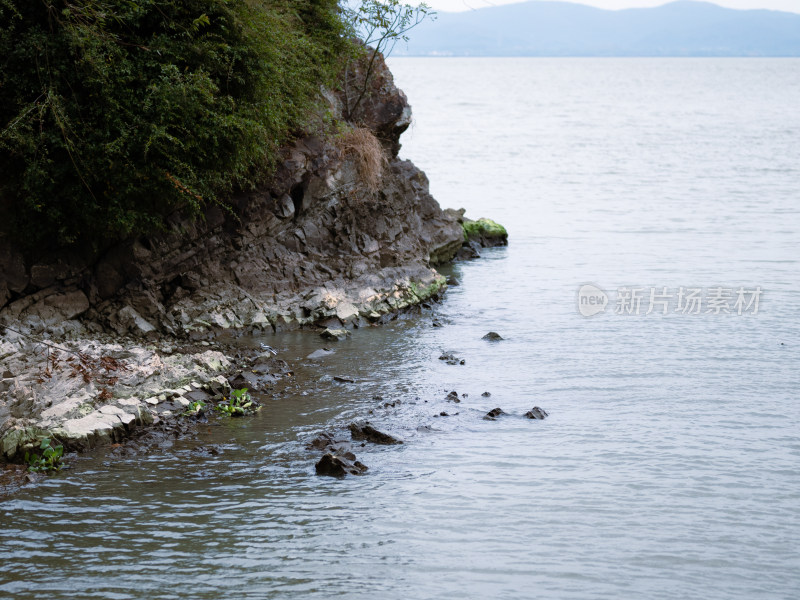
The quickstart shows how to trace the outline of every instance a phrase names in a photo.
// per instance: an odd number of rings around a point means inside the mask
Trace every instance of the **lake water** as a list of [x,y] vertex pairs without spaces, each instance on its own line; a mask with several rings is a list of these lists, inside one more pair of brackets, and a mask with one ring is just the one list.
[[[390,60],[398,84],[409,96],[417,119],[400,152],[426,170],[439,203],[500,221],[510,230],[510,246],[451,269],[460,282],[434,312],[357,332],[320,362],[301,358],[324,343],[310,332],[267,338],[297,365],[297,382],[280,401],[268,399],[259,416],[201,429],[201,442],[223,444],[221,456],[205,456],[185,442],[143,458],[82,457],[71,470],[0,502],[0,598],[505,598],[789,599],[800,594],[800,78],[800,60],[790,59],[403,59]],[[340,480],[316,477],[305,441],[322,428],[338,427],[373,410],[372,421],[406,439],[402,447],[358,448],[369,474]],[[579,312],[578,289],[591,283],[608,296],[606,310],[589,318]],[[466,363],[452,367],[437,359],[442,350],[454,350]],[[535,404],[551,413],[543,422],[521,418]],[[481,417],[496,406],[510,414],[493,422]],[[480,339],[492,329],[506,339],[493,344]],[[444,401],[453,389],[466,396],[459,405]],[[333,374],[352,377],[355,384],[333,382]],[[701,307],[684,302],[694,288]]]

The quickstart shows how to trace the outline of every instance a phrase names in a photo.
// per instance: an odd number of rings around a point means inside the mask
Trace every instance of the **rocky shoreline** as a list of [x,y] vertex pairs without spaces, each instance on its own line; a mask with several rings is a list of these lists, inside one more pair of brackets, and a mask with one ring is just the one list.
[[[350,330],[384,322],[400,312],[439,297],[448,283],[434,268],[453,259],[475,258],[482,247],[507,244],[506,230],[490,220],[469,221],[461,211],[442,210],[429,193],[427,177],[411,163],[398,158],[399,136],[410,125],[410,107],[382,60],[356,120],[379,142],[387,160],[376,184],[363,174],[358,153],[343,150],[336,140],[307,135],[288,148],[273,180],[263,189],[233,197],[230,213],[211,205],[202,221],[190,222],[175,214],[172,230],[155,236],[126,240],[95,255],[68,254],[24,256],[0,236],[0,461],[17,462],[44,437],[52,437],[69,450],[79,451],[120,442],[143,428],[163,427],[196,402],[218,401],[235,388],[257,389],[291,373],[286,363],[262,354],[235,357],[219,341],[221,333],[253,334],[301,328]],[[341,120],[341,100],[328,93],[329,111]]]

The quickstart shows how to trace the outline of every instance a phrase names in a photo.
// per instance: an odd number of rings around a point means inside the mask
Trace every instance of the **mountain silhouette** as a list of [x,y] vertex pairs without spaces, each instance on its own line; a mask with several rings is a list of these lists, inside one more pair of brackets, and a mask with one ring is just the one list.
[[435,21],[425,21],[409,33],[410,42],[397,44],[394,55],[487,56],[800,56],[800,14],[768,10],[733,10],[705,2],[679,1],[652,8],[606,10],[568,2],[546,1],[532,1],[523,3],[489,7],[461,13],[439,13]]

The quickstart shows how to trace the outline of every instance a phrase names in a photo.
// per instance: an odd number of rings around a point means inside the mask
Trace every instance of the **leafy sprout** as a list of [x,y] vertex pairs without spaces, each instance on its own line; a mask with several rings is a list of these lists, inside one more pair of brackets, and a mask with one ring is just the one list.
[[226,403],[219,404],[216,408],[219,412],[233,417],[242,416],[254,410],[254,403],[251,396],[248,391],[248,387],[232,391]]
[[41,455],[33,453],[33,454],[26,452],[24,458],[28,465],[28,470],[33,472],[48,471],[57,471],[62,468],[61,459],[63,455],[63,446],[59,445],[54,447],[52,446],[49,438],[43,438],[40,445]]

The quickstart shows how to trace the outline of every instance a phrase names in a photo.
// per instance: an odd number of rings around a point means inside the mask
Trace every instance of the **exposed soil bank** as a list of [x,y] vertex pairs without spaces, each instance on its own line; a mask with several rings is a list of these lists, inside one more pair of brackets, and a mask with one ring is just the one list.
[[[69,448],[83,449],[116,442],[139,428],[181,411],[196,398],[226,394],[227,378],[235,367],[228,356],[215,347],[197,345],[223,331],[256,332],[305,327],[360,328],[442,293],[447,281],[433,268],[457,256],[472,257],[479,246],[506,244],[505,230],[490,222],[464,227],[463,211],[443,211],[428,191],[428,178],[411,163],[398,159],[399,137],[411,122],[410,106],[381,59],[369,93],[353,119],[379,139],[387,160],[377,182],[364,173],[363,156],[332,139],[305,137],[284,150],[285,159],[271,182],[260,191],[234,196],[231,213],[215,206],[208,209],[203,221],[189,222],[176,215],[170,233],[124,241],[96,257],[69,255],[24,257],[0,237],[0,404],[0,454],[6,459],[16,459],[42,436],[53,435]],[[341,119],[341,99],[331,92],[327,96],[333,118]]]

